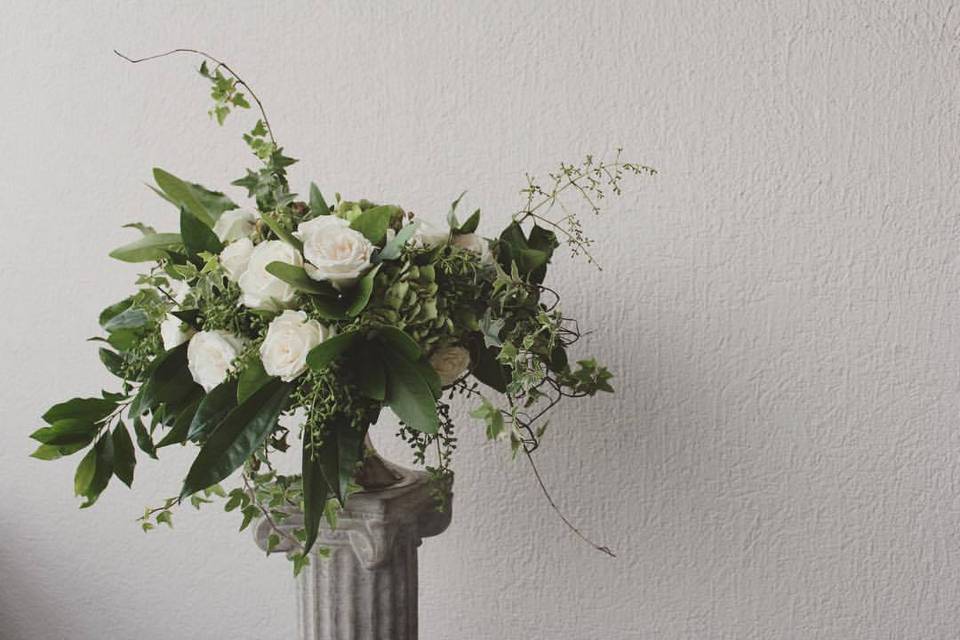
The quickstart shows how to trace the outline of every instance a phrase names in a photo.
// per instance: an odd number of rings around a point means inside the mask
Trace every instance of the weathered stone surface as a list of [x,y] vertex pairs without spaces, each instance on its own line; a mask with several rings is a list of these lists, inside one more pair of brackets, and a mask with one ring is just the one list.
[[[423,538],[441,534],[451,522],[450,508],[438,513],[427,473],[397,467],[376,458],[373,466],[365,464],[365,469],[376,469],[377,482],[368,484],[365,490],[351,495],[339,517],[336,529],[332,530],[323,521],[316,546],[330,549],[330,557],[319,557],[316,547],[311,555],[310,563],[299,576],[298,626],[301,640],[415,640],[418,636],[418,567],[417,550]],[[268,522],[261,520],[253,530],[257,544],[265,549],[271,529]],[[280,526],[289,532],[303,524],[302,514],[294,514]],[[289,551],[290,545],[284,540],[275,551]],[[384,487],[384,477],[394,477],[394,483]]]

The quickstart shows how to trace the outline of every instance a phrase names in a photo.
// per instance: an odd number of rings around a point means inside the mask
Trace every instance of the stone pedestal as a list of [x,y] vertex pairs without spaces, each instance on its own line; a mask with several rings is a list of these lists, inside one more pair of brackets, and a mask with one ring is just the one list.
[[[304,640],[416,640],[418,636],[418,565],[417,550],[422,538],[437,535],[446,529],[451,519],[450,506],[443,512],[437,512],[428,474],[397,467],[375,457],[366,464],[358,479],[365,489],[350,496],[338,519],[336,529],[332,530],[323,521],[316,545],[330,550],[330,557],[320,557],[314,547],[308,564],[299,575],[299,639]],[[265,549],[271,529],[267,522],[259,521],[254,532],[257,544]],[[294,514],[280,526],[290,531],[303,525],[302,514]],[[288,551],[283,542],[275,551]]]

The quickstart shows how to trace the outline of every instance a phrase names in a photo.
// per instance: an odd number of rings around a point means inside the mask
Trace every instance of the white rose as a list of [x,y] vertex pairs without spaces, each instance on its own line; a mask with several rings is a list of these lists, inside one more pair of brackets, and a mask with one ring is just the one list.
[[250,258],[254,248],[252,241],[248,238],[242,238],[227,245],[220,254],[220,263],[228,279],[234,282],[238,282],[240,278],[247,269]]
[[253,231],[256,218],[254,214],[248,211],[238,210],[231,210],[221,214],[214,226],[213,230],[222,243],[229,243],[249,236]]
[[470,251],[479,255],[483,264],[491,264],[493,259],[488,240],[477,234],[466,234],[456,235],[453,237],[452,244]]
[[330,329],[311,319],[302,311],[286,310],[271,322],[259,351],[265,372],[272,376],[277,376],[288,382],[300,375],[307,369],[306,357],[308,353],[331,335]]
[[434,351],[429,358],[429,362],[438,375],[442,386],[448,386],[460,378],[466,371],[470,364],[470,355],[468,350],[460,346],[447,346]]
[[371,266],[370,261],[373,245],[359,232],[349,227],[349,221],[333,216],[322,216],[300,224],[295,235],[304,242],[303,256],[307,262],[305,268],[308,275],[316,281],[328,280],[337,287],[347,287],[355,283],[364,272]]
[[195,332],[192,328],[187,325],[181,320],[172,314],[168,314],[164,320],[160,323],[160,330],[163,346],[165,350],[169,350],[187,341]]
[[448,229],[441,228],[425,220],[418,219],[418,227],[411,236],[410,243],[417,248],[431,248],[445,244],[449,241],[450,233]]
[[223,382],[243,347],[244,341],[237,337],[225,331],[202,331],[191,337],[187,350],[188,368],[194,380],[208,392]]
[[283,241],[274,240],[260,243],[252,251],[246,268],[237,281],[242,292],[241,304],[249,308],[276,311],[288,306],[293,302],[296,294],[295,288],[266,271],[266,267],[271,263],[277,261],[300,267],[303,263],[302,257],[298,251]]

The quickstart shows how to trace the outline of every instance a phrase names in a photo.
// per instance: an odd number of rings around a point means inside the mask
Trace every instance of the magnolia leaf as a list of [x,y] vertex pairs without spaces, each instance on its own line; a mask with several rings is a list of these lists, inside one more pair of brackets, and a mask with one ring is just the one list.
[[325,504],[331,493],[320,468],[320,458],[307,446],[308,442],[305,438],[302,455],[302,475],[303,497],[304,523],[306,537],[304,543],[303,554],[308,553],[316,540]]
[[347,496],[348,486],[353,478],[354,471],[363,453],[363,441],[367,429],[358,430],[354,428],[349,419],[334,418],[324,433],[322,442],[315,454],[319,462],[319,466],[327,485],[342,507]]
[[109,253],[110,257],[121,261],[133,263],[156,261],[167,256],[167,251],[175,249],[182,244],[180,235],[175,233],[159,233],[145,236],[133,242],[115,249]]
[[351,362],[351,368],[354,374],[354,383],[363,395],[375,400],[384,401],[386,393],[386,379],[383,363],[376,348],[368,342]]
[[373,244],[379,244],[384,238],[390,222],[394,215],[399,211],[398,207],[391,205],[380,205],[366,210],[356,217],[350,225],[351,228],[360,232]]
[[181,207],[180,215],[181,237],[188,256],[198,258],[201,253],[219,254],[223,247],[221,242],[211,228],[186,209]]
[[383,353],[387,380],[385,402],[398,417],[402,421],[410,428],[432,435],[438,431],[439,423],[435,398],[430,385],[422,376],[419,368],[395,350],[388,348]]
[[237,404],[242,403],[257,391],[274,378],[265,371],[263,364],[259,357],[253,357],[247,364],[241,372],[238,379],[237,392]]
[[303,242],[288,231],[275,219],[268,215],[262,215],[261,218],[274,234],[279,238],[302,253],[303,249]]
[[336,297],[338,294],[329,283],[314,280],[308,276],[304,268],[278,261],[270,262],[266,267],[266,271],[274,276],[292,286],[297,290],[312,294]]
[[285,408],[292,385],[276,380],[267,384],[228,414],[206,441],[185,478],[180,497],[185,498],[224,479],[240,466],[267,437],[276,425],[279,416]]
[[343,353],[352,347],[356,340],[361,336],[356,332],[347,332],[341,334],[335,335],[328,338],[312,349],[307,355],[306,361],[312,370],[319,371],[325,369],[338,357]]
[[66,419],[83,420],[90,422],[97,422],[106,417],[115,410],[117,405],[116,401],[102,398],[73,398],[53,406],[43,414],[42,419],[49,424],[53,424],[58,421]]
[[205,205],[199,191],[190,184],[171,174],[159,168],[153,168],[153,175],[157,184],[170,201],[187,210],[207,226],[212,228],[218,216],[213,215]]
[[392,239],[388,241],[378,255],[379,260],[383,261],[388,260],[394,260],[400,257],[403,248],[416,231],[420,224],[419,220],[414,222],[403,227]]
[[309,193],[309,201],[310,213],[315,216],[324,215],[329,214],[330,210],[317,185],[311,181]]
[[237,407],[238,387],[238,380],[228,380],[209,391],[200,402],[190,424],[187,435],[187,439],[195,442],[200,441],[209,436],[230,412]]
[[133,482],[136,459],[132,440],[126,427],[122,421],[119,420],[112,433],[113,455],[114,455],[113,474],[130,488]]
[[411,361],[415,361],[421,358],[423,354],[415,341],[406,333],[400,329],[390,326],[383,326],[376,329],[376,335],[382,342],[391,347],[407,360]]

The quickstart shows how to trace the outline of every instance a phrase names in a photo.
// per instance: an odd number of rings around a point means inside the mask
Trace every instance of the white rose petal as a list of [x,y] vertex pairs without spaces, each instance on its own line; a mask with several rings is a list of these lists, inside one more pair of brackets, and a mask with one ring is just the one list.
[[178,318],[169,313],[160,325],[160,330],[163,346],[165,350],[169,350],[189,340],[195,331]]
[[208,392],[223,382],[243,347],[244,341],[230,333],[223,331],[202,331],[191,337],[187,350],[188,368],[194,380]]
[[220,254],[220,263],[228,279],[234,282],[238,282],[240,278],[247,269],[250,258],[254,248],[252,241],[248,238],[242,238],[227,245]]
[[274,240],[260,243],[254,247],[245,270],[239,278],[238,283],[242,293],[241,304],[249,308],[275,311],[290,306],[296,295],[295,288],[266,271],[266,267],[272,262],[278,261],[297,266],[303,266],[303,259],[298,251],[283,241]]
[[312,279],[320,281],[327,280],[337,287],[347,287],[355,283],[364,272],[371,266],[370,261],[373,245],[359,232],[350,228],[348,221],[334,216],[322,216],[300,224],[295,234],[304,244],[305,270]]
[[410,241],[411,245],[417,248],[431,248],[445,244],[449,241],[450,233],[448,229],[441,228],[427,221],[418,218],[419,225],[412,235]]
[[260,348],[260,354],[264,369],[270,376],[278,376],[284,381],[290,381],[302,374],[307,368],[306,358],[309,352],[331,335],[331,330],[315,320],[309,319],[303,311],[286,310],[270,323],[263,343]]
[[493,259],[488,240],[477,234],[466,234],[456,235],[453,237],[452,244],[470,251],[479,255],[483,264],[491,264]]
[[439,376],[442,386],[448,386],[460,378],[470,366],[470,355],[468,350],[460,346],[447,346],[434,351],[429,358],[429,362]]
[[231,210],[221,214],[214,226],[213,230],[222,243],[229,243],[250,236],[253,231],[256,218],[254,214],[248,211],[238,210]]

